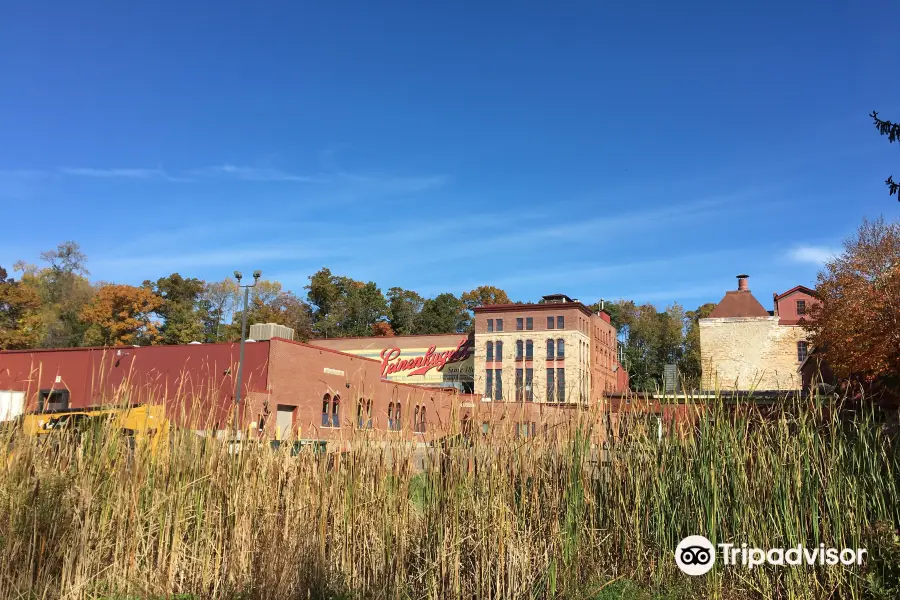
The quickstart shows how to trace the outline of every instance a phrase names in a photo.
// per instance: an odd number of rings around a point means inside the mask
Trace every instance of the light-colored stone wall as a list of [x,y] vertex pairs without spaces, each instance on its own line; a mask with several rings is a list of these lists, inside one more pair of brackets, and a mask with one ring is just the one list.
[[778,317],[732,317],[700,319],[700,330],[703,389],[742,390],[797,390],[801,385],[797,347],[797,342],[807,339],[805,331],[799,326],[780,325]]
[[[587,333],[576,330],[547,330],[545,331],[510,331],[475,334],[474,379],[475,395],[484,396],[486,381],[486,348],[487,342],[503,341],[503,361],[491,363],[492,368],[502,368],[502,383],[504,399],[508,401],[515,400],[515,369],[520,368],[533,368],[533,402],[547,402],[547,368],[565,368],[566,403],[587,402],[591,395],[590,372],[590,340]],[[548,361],[546,344],[548,339],[560,339],[564,339],[565,349],[565,359]],[[533,340],[533,359],[529,361],[515,359],[517,340]]]

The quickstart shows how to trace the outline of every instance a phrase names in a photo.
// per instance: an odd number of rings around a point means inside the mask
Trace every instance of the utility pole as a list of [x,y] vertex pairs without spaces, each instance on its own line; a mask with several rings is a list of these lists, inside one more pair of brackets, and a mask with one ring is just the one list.
[[239,408],[241,397],[242,375],[244,360],[247,319],[247,313],[249,294],[249,289],[256,286],[261,276],[261,270],[255,270],[253,273],[253,284],[240,285],[242,275],[240,271],[234,271],[234,275],[237,281],[239,287],[244,289],[244,294],[242,316],[241,338],[240,342],[239,363],[236,384],[234,412],[234,416],[235,432],[239,431]]

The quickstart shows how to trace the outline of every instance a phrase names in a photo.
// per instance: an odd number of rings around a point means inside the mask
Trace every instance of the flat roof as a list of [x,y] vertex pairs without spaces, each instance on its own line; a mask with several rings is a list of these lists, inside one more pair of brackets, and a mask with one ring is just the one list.
[[573,301],[571,302],[555,302],[524,304],[501,304],[480,306],[474,308],[474,313],[511,312],[530,310],[541,310],[558,311],[561,309],[577,309],[589,316],[596,314],[579,301]]

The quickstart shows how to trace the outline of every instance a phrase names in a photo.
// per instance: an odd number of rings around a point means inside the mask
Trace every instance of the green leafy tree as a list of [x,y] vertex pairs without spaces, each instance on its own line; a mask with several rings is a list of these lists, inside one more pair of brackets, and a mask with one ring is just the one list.
[[[869,115],[873,118],[875,127],[879,131],[880,135],[887,136],[889,143],[900,142],[900,123],[895,123],[888,120],[883,120],[878,118],[878,113],[874,111]],[[900,182],[895,182],[890,175],[885,182],[888,188],[890,195],[897,195],[900,202]]]
[[420,314],[425,301],[423,297],[414,291],[397,287],[389,288],[387,295],[391,329],[398,335],[410,335],[418,332]]
[[471,319],[464,303],[451,293],[443,293],[432,299],[425,300],[420,316],[419,333],[427,334],[450,333],[462,333],[468,331],[471,326]]
[[205,342],[219,342],[228,340],[230,332],[229,325],[231,317],[236,307],[235,303],[239,293],[239,288],[236,281],[231,278],[225,278],[222,282],[206,282],[198,302],[198,308],[203,330],[203,338]]
[[40,309],[41,301],[39,294],[32,288],[11,278],[7,278],[7,271],[0,266],[0,350],[33,348],[38,345],[44,334]]
[[658,311],[651,303],[639,306],[632,301],[620,301],[618,309],[625,338],[624,349],[625,367],[629,373],[632,388],[639,391],[653,391],[662,385],[665,364],[680,363],[684,350],[683,341],[685,316],[683,308],[677,304],[670,305],[665,311]]
[[42,253],[41,258],[50,265],[43,268],[20,261],[13,268],[22,273],[21,282],[37,292],[41,300],[41,312],[43,336],[39,345],[43,347],[77,347],[82,341],[86,327],[80,318],[80,312],[93,297],[95,290],[87,278],[88,272],[85,266],[87,258],[76,242],[68,241],[60,244],[54,249]]
[[679,371],[684,380],[685,386],[689,389],[699,389],[701,381],[702,370],[701,355],[699,320],[708,317],[716,306],[716,303],[705,303],[695,310],[685,312],[686,330],[684,342],[684,351],[679,366]]
[[327,267],[310,276],[310,282],[306,287],[308,300],[312,308],[313,325],[315,333],[323,337],[356,336],[372,336],[372,328],[375,323],[387,320],[389,312],[387,300],[374,282],[367,283],[356,281],[348,277],[334,275]]
[[176,272],[169,276],[158,279],[155,284],[145,280],[144,286],[153,289],[154,293],[162,299],[162,305],[155,311],[164,321],[160,329],[161,343],[168,344],[184,344],[203,339],[204,329],[203,316],[200,305],[201,297],[205,288],[205,283],[199,279],[191,278],[186,279]]
[[[280,282],[267,280],[260,280],[255,287],[251,288],[248,301],[249,305],[247,319],[249,333],[249,325],[261,323],[275,323],[289,327],[294,330],[295,338],[302,340],[309,340],[312,334],[310,315],[310,307],[292,292],[283,290]],[[234,311],[232,324],[227,328],[227,338],[232,341],[240,341],[243,313],[243,307],[238,305],[239,310]]]

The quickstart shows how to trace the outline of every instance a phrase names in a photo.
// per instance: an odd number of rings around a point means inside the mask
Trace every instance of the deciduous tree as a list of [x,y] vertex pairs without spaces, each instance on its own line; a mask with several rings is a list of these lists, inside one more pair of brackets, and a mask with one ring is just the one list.
[[38,345],[44,333],[40,309],[41,301],[39,294],[32,288],[11,278],[7,278],[7,271],[0,266],[0,350],[33,348]]
[[419,316],[425,301],[423,297],[414,291],[393,286],[387,293],[387,298],[389,303],[390,325],[393,331],[399,335],[410,335],[418,332]]
[[376,337],[394,337],[395,334],[388,322],[381,321],[376,323],[372,327],[372,335]]
[[101,287],[89,304],[82,309],[80,316],[87,327],[84,340],[85,345],[140,345],[157,343],[159,337],[158,325],[154,319],[154,312],[163,305],[163,300],[148,288],[125,285],[109,284]]
[[448,333],[460,333],[468,331],[471,325],[469,314],[464,303],[451,293],[443,293],[432,299],[425,300],[420,316],[419,332],[427,334]]
[[170,276],[158,279],[156,283],[145,282],[145,287],[152,288],[155,294],[161,298],[163,302],[156,312],[162,317],[164,321],[160,329],[161,343],[170,344],[183,344],[202,340],[204,331],[203,316],[199,306],[201,295],[205,288],[205,283],[199,279],[191,278],[186,279],[177,273],[172,273]]
[[467,309],[471,311],[478,306],[482,306],[512,303],[510,299],[505,291],[494,286],[486,285],[482,285],[472,290],[463,293],[460,298],[465,305]]
[[808,330],[813,347],[821,352],[835,374],[840,377],[871,382],[879,380],[896,389],[900,375],[900,221],[888,224],[882,218],[875,221],[864,220],[854,236],[845,241],[843,253],[829,262],[819,274],[816,290],[822,303],[811,306],[808,319],[801,320],[801,324]]
[[41,312],[43,336],[39,344],[44,347],[71,347],[79,345],[83,339],[85,327],[79,316],[80,312],[93,296],[95,290],[87,278],[88,272],[85,266],[87,258],[76,242],[68,241],[59,244],[55,249],[41,253],[41,258],[47,262],[50,266],[42,268],[20,261],[15,264],[15,270],[22,272],[21,282],[35,290],[41,298]]

